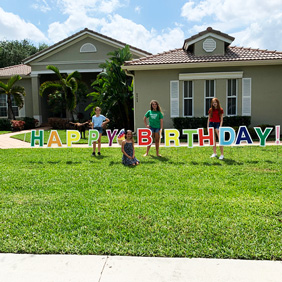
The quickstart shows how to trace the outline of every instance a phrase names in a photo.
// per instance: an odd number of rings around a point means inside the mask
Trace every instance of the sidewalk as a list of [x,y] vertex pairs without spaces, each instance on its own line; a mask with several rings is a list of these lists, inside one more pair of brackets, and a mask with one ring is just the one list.
[[219,282],[281,282],[282,278],[282,262],[278,261],[254,261],[211,259],[165,258],[157,258],[112,256],[102,256],[56,255],[0,254],[0,281],[3,282],[113,282]]
[[[28,133],[26,132],[30,132],[30,130],[22,130],[24,131],[10,133],[6,134],[0,135],[0,149],[24,148],[31,148],[31,147],[30,143],[15,139],[10,137],[14,135]],[[75,148],[91,148],[86,144],[73,144],[72,147]],[[268,141],[266,145],[268,146],[271,145],[276,145],[274,141]],[[184,147],[188,147],[187,142],[185,142],[180,144],[180,146]],[[121,147],[115,141],[112,145],[112,147]],[[102,143],[102,147],[109,147],[107,143]],[[253,145],[259,145],[259,142],[254,142]],[[66,144],[63,144],[63,148],[66,148]],[[195,142],[194,147],[198,146],[197,142],[196,144]],[[162,142],[161,147],[164,147],[164,144]],[[36,144],[35,148],[39,148],[38,144],[37,146]],[[44,144],[43,148],[47,148],[46,144],[45,146]],[[42,129],[51,129],[49,128],[39,128]],[[244,143],[240,146],[245,145]],[[279,144],[282,145],[282,142]],[[138,146],[137,144],[134,146]],[[207,146],[206,143],[205,146]]]

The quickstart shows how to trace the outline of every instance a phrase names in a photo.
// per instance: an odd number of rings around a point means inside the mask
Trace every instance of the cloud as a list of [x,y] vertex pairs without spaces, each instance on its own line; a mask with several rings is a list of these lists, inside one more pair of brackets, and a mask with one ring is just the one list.
[[0,7],[0,40],[17,40],[30,39],[31,41],[38,42],[44,42],[48,41],[48,40],[42,32],[34,25],[25,21],[15,14],[6,12]]
[[135,11],[138,15],[139,14],[141,13],[141,9],[143,9],[139,6],[137,6],[135,7]]
[[[270,0],[266,1],[262,0],[212,0],[194,1],[190,0],[184,4],[181,10],[181,16],[194,25],[190,30],[192,32],[197,32],[205,30],[209,26],[234,36],[236,39],[234,43],[243,46],[250,46],[255,48],[282,49],[281,36],[282,11],[281,0]],[[197,25],[200,21],[201,25]]]
[[37,9],[35,10],[40,10],[41,12],[46,13],[46,12],[51,10],[50,6],[49,5],[46,1],[47,0],[41,0],[43,1],[38,0],[36,1],[37,3],[32,4],[32,8]]

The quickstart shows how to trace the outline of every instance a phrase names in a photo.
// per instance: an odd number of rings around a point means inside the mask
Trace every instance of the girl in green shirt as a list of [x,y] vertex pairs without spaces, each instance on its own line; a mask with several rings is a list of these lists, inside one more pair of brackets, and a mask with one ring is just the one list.
[[[163,128],[163,114],[161,108],[159,104],[156,100],[152,100],[150,103],[150,110],[145,114],[144,118],[144,122],[145,126],[151,130],[153,139],[155,140],[156,154],[158,157],[162,157],[159,153],[160,135]],[[146,153],[143,155],[147,157],[151,146],[150,144],[147,148]],[[147,124],[147,117],[149,120],[149,124]]]

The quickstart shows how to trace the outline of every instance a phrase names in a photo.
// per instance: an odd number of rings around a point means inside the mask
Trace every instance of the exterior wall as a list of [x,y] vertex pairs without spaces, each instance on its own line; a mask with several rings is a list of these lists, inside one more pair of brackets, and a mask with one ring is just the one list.
[[[16,84],[25,88],[26,95],[24,98],[24,104],[23,108],[19,110],[19,116],[16,116],[16,118],[23,117],[33,117],[33,113],[32,106],[33,105],[32,96],[31,81],[30,77],[24,77],[24,78],[16,83]],[[0,79],[2,82],[6,84],[8,81],[8,79]],[[7,118],[7,116],[5,117],[0,117],[1,118]]]
[[[225,53],[225,43],[222,41],[213,37],[208,37],[195,43],[194,48],[194,54],[197,56],[203,56],[224,55]],[[207,39],[213,39],[216,43],[216,49],[212,52],[206,52],[203,48],[203,42]]]
[[[107,54],[114,51],[118,49],[117,47],[110,45],[93,38],[84,36],[64,45],[53,51],[51,51],[45,55],[31,62],[30,64],[32,67],[32,71],[46,71],[46,66],[50,64],[54,65],[60,69],[60,71],[67,70],[81,70],[79,69],[87,70],[100,69],[99,66],[102,63],[109,57]],[[81,53],[80,49],[85,43],[89,43],[93,44],[96,48],[98,52]],[[136,54],[133,58],[137,58]]]
[[[243,72],[243,78],[251,78],[251,116],[252,126],[264,124],[278,125],[282,125],[282,114],[281,110],[282,98],[282,66],[278,65],[274,66],[232,67],[191,69],[169,70],[135,71],[135,128],[144,127],[143,118],[145,113],[149,108],[149,104],[152,99],[158,100],[164,112],[164,128],[173,128],[173,123],[170,117],[170,81],[179,79],[179,73],[195,73],[230,72],[239,71]],[[194,86],[194,98],[193,102],[194,108],[194,117],[200,117],[204,116],[205,84],[205,79],[193,80]],[[216,90],[215,95],[220,101],[225,114],[227,113],[227,79],[215,79],[215,84]],[[242,115],[242,79],[238,79],[237,110],[237,115]],[[184,81],[179,81],[179,116],[183,118],[183,99]]]

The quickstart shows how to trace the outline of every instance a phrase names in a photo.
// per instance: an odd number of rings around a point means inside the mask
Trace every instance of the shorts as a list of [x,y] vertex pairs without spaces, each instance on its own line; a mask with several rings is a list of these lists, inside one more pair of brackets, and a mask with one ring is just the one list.
[[94,129],[98,130],[99,133],[103,133],[103,128],[101,127],[94,127]]
[[151,132],[154,133],[159,133],[160,129],[161,128],[156,128],[150,127]]
[[220,122],[209,122],[209,127],[213,127],[215,129],[219,129],[220,125]]

